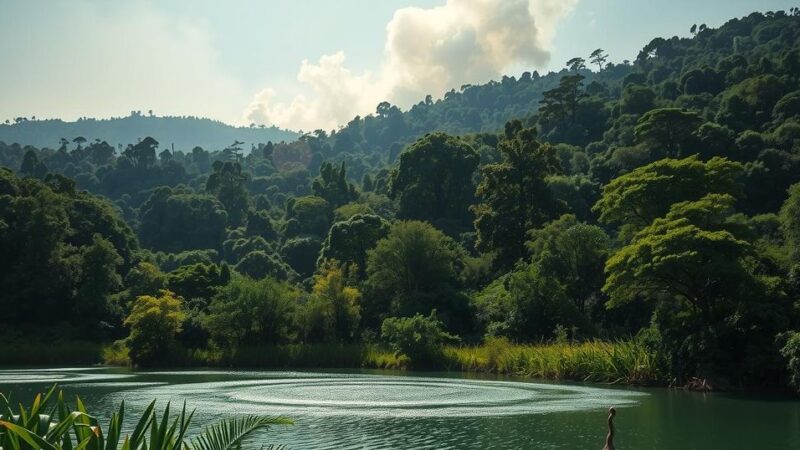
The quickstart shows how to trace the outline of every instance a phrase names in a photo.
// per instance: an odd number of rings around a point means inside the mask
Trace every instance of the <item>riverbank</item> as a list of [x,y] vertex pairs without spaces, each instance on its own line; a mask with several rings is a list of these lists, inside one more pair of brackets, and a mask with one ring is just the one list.
[[521,377],[554,380],[563,380],[638,385],[655,385],[664,384],[666,378],[659,369],[658,356],[640,343],[633,341],[591,341],[579,343],[556,343],[529,345],[515,345],[503,340],[492,340],[480,346],[446,348],[444,354],[450,368],[467,372],[483,372],[512,375]]
[[[636,341],[593,341],[577,343],[546,343],[530,345],[513,344],[503,340],[492,340],[480,346],[450,346],[443,349],[441,355],[424,367],[416,366],[406,355],[398,355],[377,345],[367,344],[298,344],[249,347],[226,351],[214,349],[181,350],[170,358],[170,366],[186,368],[209,367],[277,369],[424,369],[469,372],[492,373],[539,379],[641,385],[664,385],[666,378],[659,370],[657,356]],[[126,348],[118,343],[106,345],[77,341],[38,343],[20,341],[6,344],[0,355],[0,365],[55,365],[100,364],[119,366],[130,366]]]

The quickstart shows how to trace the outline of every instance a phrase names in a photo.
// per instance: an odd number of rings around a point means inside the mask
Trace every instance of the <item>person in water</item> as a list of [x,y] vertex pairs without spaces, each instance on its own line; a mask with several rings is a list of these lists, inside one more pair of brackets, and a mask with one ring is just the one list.
[[606,438],[606,442],[603,450],[615,450],[615,447],[613,443],[614,433],[613,419],[615,418],[616,411],[614,407],[609,408],[609,413],[607,421],[608,425],[608,433]]

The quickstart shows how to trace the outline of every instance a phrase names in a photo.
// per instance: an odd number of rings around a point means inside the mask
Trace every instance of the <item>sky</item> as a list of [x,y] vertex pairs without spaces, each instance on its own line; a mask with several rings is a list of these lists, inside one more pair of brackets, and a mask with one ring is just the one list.
[[633,60],[640,49],[654,37],[688,36],[690,25],[704,23],[711,27],[754,11],[788,10],[797,0],[278,0],[126,0],[0,0],[0,121],[20,116],[43,118],[116,117],[128,115],[132,110],[152,111],[157,115],[189,115],[207,117],[238,125],[263,124],[298,130],[334,129],[358,115],[370,114],[378,103],[385,100],[406,109],[429,94],[438,99],[449,89],[534,70],[559,70],[572,56],[585,56],[598,47],[605,49],[612,61]]

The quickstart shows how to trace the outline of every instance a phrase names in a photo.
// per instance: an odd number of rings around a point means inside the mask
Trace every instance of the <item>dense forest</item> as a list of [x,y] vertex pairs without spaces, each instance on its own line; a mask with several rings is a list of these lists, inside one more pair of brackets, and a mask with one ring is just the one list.
[[697,375],[726,387],[800,385],[800,135],[800,12],[755,13],[717,28],[691,26],[692,38],[653,38],[632,61],[612,65],[602,50],[571,59],[560,73],[531,74],[449,92],[442,100],[426,99],[405,112],[387,103],[331,133],[319,130],[294,140],[268,141],[247,147],[237,140],[223,146],[180,151],[145,135],[121,149],[104,141],[66,136],[52,148],[0,143],[0,262],[0,326],[10,337],[40,335],[45,327],[60,338],[123,342],[137,365],[165,364],[178,352],[207,348],[232,349],[282,343],[383,342],[421,364],[435,360],[436,347],[445,343],[524,342],[635,339],[652,350],[670,380],[684,382]]
[[300,135],[294,132],[273,127],[250,125],[246,127],[234,127],[221,122],[203,118],[192,117],[156,116],[152,110],[145,113],[138,111],[131,111],[129,116],[106,119],[96,119],[83,117],[71,122],[54,119],[18,116],[0,123],[0,141],[38,147],[48,147],[61,144],[62,139],[75,143],[91,141],[101,142],[105,141],[119,150],[123,149],[128,143],[137,142],[144,137],[149,136],[160,141],[163,147],[186,151],[198,146],[209,148],[223,148],[232,142],[239,141],[248,148],[260,142],[294,140]]

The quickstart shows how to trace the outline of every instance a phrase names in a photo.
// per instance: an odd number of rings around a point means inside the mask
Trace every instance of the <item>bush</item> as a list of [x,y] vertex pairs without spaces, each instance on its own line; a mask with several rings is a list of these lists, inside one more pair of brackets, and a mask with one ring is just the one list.
[[786,341],[780,351],[781,355],[786,359],[789,379],[789,384],[800,392],[800,332],[786,332],[781,337]]
[[[311,296],[308,302],[299,310],[297,319],[299,332],[305,342],[324,341],[337,341],[350,342],[355,340],[360,319],[360,304],[361,294],[359,290],[354,287],[347,285],[348,277],[335,260],[325,264],[315,278]],[[349,278],[355,278],[353,273]]]
[[540,264],[520,265],[507,276],[499,278],[476,295],[474,300],[479,313],[479,319],[484,322],[488,336],[505,336],[523,342],[534,342],[543,339],[551,339],[555,337],[555,326],[559,325],[567,329],[576,329],[586,333],[591,333],[591,327],[585,315],[581,313],[572,301],[568,300],[564,288],[556,278],[542,275]]
[[228,285],[222,287],[209,306],[204,325],[215,342],[226,346],[237,347],[243,344],[254,345],[285,342],[290,340],[292,321],[299,292],[289,284],[268,277],[260,280],[255,280],[239,275],[234,275]]
[[127,340],[127,345],[131,362],[136,365],[143,366],[150,366],[166,361],[177,346],[175,335],[180,332],[182,323],[185,317],[182,307],[183,299],[168,290],[160,290],[160,297],[146,296],[140,296],[134,302],[131,312],[123,323],[130,328],[130,335]]
[[445,344],[455,342],[460,339],[444,331],[441,322],[437,319],[435,310],[427,317],[420,314],[410,317],[393,317],[385,319],[382,324],[381,331],[382,337],[391,348],[398,354],[404,354],[416,364],[428,364],[435,361],[442,353]]
[[120,340],[102,348],[102,360],[103,364],[117,366],[129,366],[131,363],[128,346],[125,340]]

